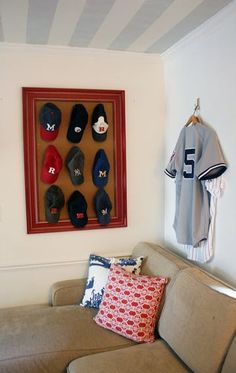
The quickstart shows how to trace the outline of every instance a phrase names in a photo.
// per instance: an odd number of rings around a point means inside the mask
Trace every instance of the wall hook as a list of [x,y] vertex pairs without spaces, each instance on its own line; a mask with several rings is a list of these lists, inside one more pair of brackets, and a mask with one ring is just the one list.
[[200,98],[197,98],[195,104],[194,109],[194,111],[193,116],[196,112],[197,111],[201,110],[200,109]]

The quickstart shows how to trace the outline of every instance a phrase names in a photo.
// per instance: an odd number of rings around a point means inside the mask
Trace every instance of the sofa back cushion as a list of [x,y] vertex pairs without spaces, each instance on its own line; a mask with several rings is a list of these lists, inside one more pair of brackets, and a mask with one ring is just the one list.
[[141,273],[146,275],[167,277],[169,280],[166,291],[168,292],[173,283],[175,279],[176,274],[181,270],[190,267],[186,262],[179,257],[172,253],[166,249],[164,249],[158,245],[146,242],[139,242],[134,248],[132,254],[134,257],[138,256],[143,255],[145,259],[144,260]]
[[229,373],[236,372],[236,333],[232,342],[229,349],[223,366],[222,373]]
[[159,321],[159,331],[160,335],[186,364],[195,372],[217,372],[221,367],[234,333],[236,325],[236,299],[219,292],[223,285],[210,277],[198,269],[192,268],[179,272],[174,283],[167,296],[165,302]]

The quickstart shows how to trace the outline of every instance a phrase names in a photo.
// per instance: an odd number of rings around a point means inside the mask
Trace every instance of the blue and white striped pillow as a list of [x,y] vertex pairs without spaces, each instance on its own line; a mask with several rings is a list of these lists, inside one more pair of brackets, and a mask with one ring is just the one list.
[[104,291],[105,286],[108,279],[108,274],[111,264],[115,263],[121,266],[127,271],[131,273],[138,274],[140,273],[141,267],[144,257],[142,256],[135,258],[107,258],[91,254],[89,258],[89,263],[88,276],[85,290],[84,295],[82,301],[80,305],[85,307],[98,308],[101,302]]

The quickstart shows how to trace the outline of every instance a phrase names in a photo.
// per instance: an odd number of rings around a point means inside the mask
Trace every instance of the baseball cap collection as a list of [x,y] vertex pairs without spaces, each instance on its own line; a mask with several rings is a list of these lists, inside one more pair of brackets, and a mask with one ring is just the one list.
[[[104,149],[101,148],[96,152],[91,172],[94,185],[98,188],[93,200],[93,207],[99,224],[104,225],[109,224],[111,219],[110,214],[112,207],[112,203],[108,194],[104,189],[108,182],[109,178],[110,164]],[[54,103],[48,102],[42,106],[39,114],[40,130],[40,136],[42,140],[47,142],[54,141],[59,134],[62,118],[61,110]],[[44,151],[40,175],[41,181],[45,184],[54,184],[57,180],[63,167],[63,160],[56,146],[49,144]],[[89,116],[84,104],[75,104],[72,108],[66,136],[68,141],[74,144],[80,143],[87,125]],[[44,195],[45,218],[48,223],[55,224],[59,221],[61,211],[65,204],[65,199],[63,191],[58,185],[50,185]],[[87,206],[87,202],[84,195],[78,190],[73,190],[67,201],[67,208],[68,216],[73,226],[77,228],[82,228],[88,223]],[[68,172],[68,177],[74,187],[84,183],[84,172],[85,156],[82,150],[77,145],[73,145],[68,152],[64,162]],[[104,142],[107,138],[108,126],[106,113],[103,104],[99,103],[94,108],[92,114],[91,127],[93,140],[97,142]]]

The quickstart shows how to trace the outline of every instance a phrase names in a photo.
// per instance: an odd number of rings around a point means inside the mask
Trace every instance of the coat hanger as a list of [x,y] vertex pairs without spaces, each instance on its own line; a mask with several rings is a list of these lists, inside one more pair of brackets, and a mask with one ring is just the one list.
[[200,100],[198,97],[195,105],[193,114],[191,115],[185,125],[187,127],[192,124],[196,124],[200,122],[200,121],[197,115],[196,116],[196,112],[200,110]]

